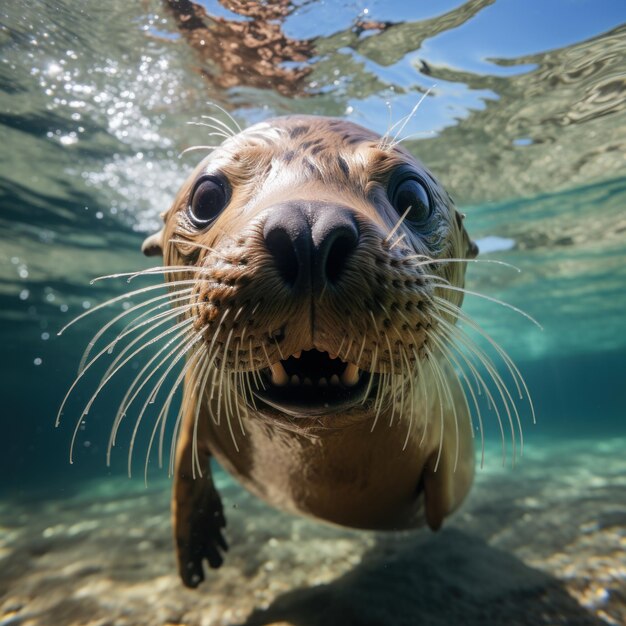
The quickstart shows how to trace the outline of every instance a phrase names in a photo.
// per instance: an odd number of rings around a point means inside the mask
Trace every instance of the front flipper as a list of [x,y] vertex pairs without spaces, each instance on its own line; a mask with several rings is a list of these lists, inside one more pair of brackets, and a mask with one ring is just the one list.
[[210,456],[206,438],[202,432],[198,432],[197,450],[202,476],[197,470],[193,476],[192,463],[194,432],[194,411],[186,414],[176,452],[176,467],[172,507],[173,522],[179,574],[186,587],[195,588],[204,580],[203,561],[206,560],[211,568],[219,568],[223,562],[222,553],[228,550],[228,546],[221,531],[226,525],[221,499],[214,485],[209,464]]

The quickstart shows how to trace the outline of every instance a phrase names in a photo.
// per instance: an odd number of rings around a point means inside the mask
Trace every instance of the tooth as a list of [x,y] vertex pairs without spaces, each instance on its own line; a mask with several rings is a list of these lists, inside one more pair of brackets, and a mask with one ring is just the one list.
[[310,378],[306,377],[305,379],[304,377],[303,384],[306,386],[312,386],[312,381]]
[[286,372],[280,361],[270,366],[272,376],[271,377],[271,381],[273,385],[280,386],[285,386],[289,380]]
[[290,381],[291,385],[299,385],[300,383],[300,379],[298,375],[294,374],[293,376],[292,374]]
[[332,360],[336,359],[338,356],[338,354],[336,353],[330,353],[329,351],[329,358]]
[[352,363],[348,363],[346,368],[341,377],[342,383],[346,386],[353,386],[357,384],[359,380],[359,370],[357,366]]
[[302,351],[298,351],[292,355],[294,358],[299,359],[301,357]]
[[330,379],[330,384],[333,385],[339,385],[339,378],[337,374],[333,374]]
[[322,378],[320,378],[318,382],[318,386],[322,387],[326,387],[328,386],[328,382],[326,378],[324,377]]

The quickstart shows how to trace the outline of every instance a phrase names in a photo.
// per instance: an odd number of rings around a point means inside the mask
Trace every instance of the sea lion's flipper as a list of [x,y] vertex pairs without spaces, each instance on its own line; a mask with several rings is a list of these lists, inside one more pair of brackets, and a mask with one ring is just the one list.
[[222,530],[226,524],[220,497],[209,474],[191,480],[177,477],[174,500],[174,517],[176,546],[179,574],[186,587],[195,588],[204,580],[203,561],[206,560],[211,568],[219,568],[223,562],[222,552],[227,550],[228,546],[222,534]]
[[[184,584],[188,587],[195,588],[204,580],[203,561],[206,560],[211,568],[219,568],[223,561],[222,553],[229,548],[221,531],[226,525],[221,499],[213,481],[209,462],[210,454],[203,433],[196,432],[197,440],[197,454],[202,473],[196,468],[195,475],[192,469],[194,461],[193,452],[195,411],[190,411],[185,417],[177,446],[172,508],[173,523],[179,573]],[[197,430],[201,430],[202,414]]]
[[144,241],[142,245],[142,253],[146,256],[163,256],[163,237],[164,231],[162,229],[157,232],[147,237]]

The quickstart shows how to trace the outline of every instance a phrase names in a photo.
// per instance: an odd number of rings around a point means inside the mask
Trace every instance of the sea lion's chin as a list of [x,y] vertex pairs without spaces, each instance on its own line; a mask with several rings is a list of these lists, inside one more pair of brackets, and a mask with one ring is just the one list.
[[258,409],[269,411],[277,418],[281,413],[292,418],[313,418],[345,412],[365,404],[369,397],[376,392],[378,375],[359,370],[356,365],[343,361],[328,354],[314,349],[300,352],[261,371],[263,384],[253,391]]

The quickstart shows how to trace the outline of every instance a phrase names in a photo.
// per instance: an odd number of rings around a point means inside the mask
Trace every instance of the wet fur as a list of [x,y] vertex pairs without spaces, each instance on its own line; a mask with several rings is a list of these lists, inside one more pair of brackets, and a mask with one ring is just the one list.
[[[482,417],[476,394],[485,394],[499,422],[503,442],[508,421],[515,456],[516,431],[522,436],[516,401],[488,355],[455,325],[460,318],[486,340],[507,368],[519,397],[528,392],[518,371],[504,351],[461,311],[466,263],[478,254],[450,197],[428,170],[399,145],[397,131],[380,136],[350,122],[331,118],[296,116],[275,119],[242,131],[210,117],[206,124],[224,140],[220,145],[203,147],[210,151],[182,187],[164,219],[164,229],[147,239],[142,250],[149,255],[164,254],[164,266],[130,275],[163,273],[173,308],[168,312],[166,295],[153,296],[152,286],[112,300],[148,293],[148,301],[129,310],[140,315],[93,358],[89,352],[122,313],[95,335],[81,363],[81,371],[62,404],[87,370],[127,336],[136,336],[114,359],[77,424],[74,434],[101,389],[133,356],[154,343],[149,332],[157,333],[162,346],[137,374],[117,412],[108,449],[113,446],[120,423],[143,388],[150,393],[137,418],[129,453],[129,469],[134,439],[149,402],[159,397],[160,412],[152,428],[150,447],[158,441],[161,458],[166,420],[177,388],[184,388],[171,449],[176,445],[172,515],[182,582],[194,588],[204,579],[203,562],[219,568],[227,545],[222,532],[225,524],[221,500],[212,481],[209,464],[211,456],[251,491],[277,507],[339,524],[361,528],[400,529],[428,524],[434,531],[459,506],[470,488],[474,470],[473,426],[482,434]],[[276,205],[311,201],[332,212],[336,206],[349,207],[358,221],[359,241],[336,284],[312,282],[309,292],[295,296],[284,284],[263,240],[263,225]],[[341,413],[314,417],[287,415],[256,403],[254,389],[264,384],[259,371],[295,352],[313,348],[333,354],[377,376],[377,388],[364,402]],[[427,228],[418,232],[393,209],[385,191],[393,171],[408,164],[427,181],[436,206]],[[226,208],[208,229],[197,231],[186,214],[197,177],[217,171],[228,179],[233,193]],[[172,384],[166,380],[183,365]]]
[[[212,385],[201,386],[193,400],[188,399],[177,456],[174,517],[182,579],[192,585],[202,579],[203,550],[189,548],[211,523],[216,495],[212,489],[196,491],[189,485],[208,480],[208,457],[213,454],[224,467],[254,493],[278,507],[346,525],[367,528],[408,528],[427,523],[435,530],[460,503],[470,486],[473,472],[473,451],[470,420],[460,388],[446,365],[425,366],[440,350],[429,338],[444,318],[453,323],[451,314],[437,310],[430,273],[462,288],[465,268],[461,263],[420,266],[416,258],[458,258],[472,255],[473,248],[448,195],[427,170],[400,147],[382,148],[380,137],[353,124],[327,118],[291,117],[272,121],[231,138],[195,170],[166,216],[163,236],[165,265],[202,267],[196,289],[195,328],[204,332],[203,350],[211,346]],[[358,213],[360,244],[347,265],[340,287],[319,284],[307,297],[296,299],[284,288],[262,240],[262,225],[272,205],[311,198],[349,207]],[[311,348],[340,354],[342,360],[357,363],[360,369],[385,373],[385,384],[378,399],[339,415],[297,419],[256,410],[244,386],[237,390],[231,374],[257,370],[296,351]],[[386,196],[385,187],[393,169],[409,162],[428,179],[435,201],[434,228],[418,235],[402,225],[390,236],[399,219]],[[225,174],[234,191],[229,205],[207,232],[198,234],[191,228],[184,214],[196,176],[209,170]],[[193,525],[187,521],[198,509],[208,512]],[[454,306],[461,304],[462,293],[445,294]],[[285,336],[279,346],[270,337],[279,328]],[[197,468],[193,470],[193,442],[198,441]],[[230,388],[221,395],[210,390],[225,384]],[[415,374],[418,369],[424,391],[419,392]],[[194,376],[188,376],[185,393],[188,397]],[[226,394],[238,395],[229,408]],[[372,435],[373,420],[380,424]]]

